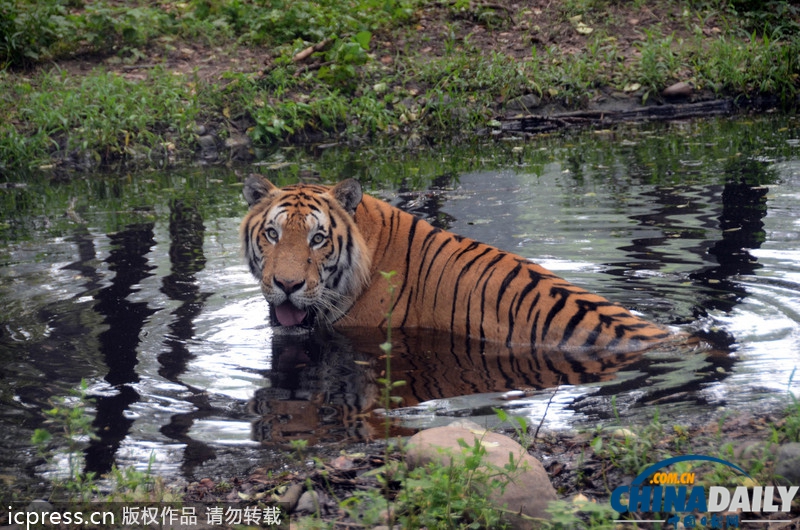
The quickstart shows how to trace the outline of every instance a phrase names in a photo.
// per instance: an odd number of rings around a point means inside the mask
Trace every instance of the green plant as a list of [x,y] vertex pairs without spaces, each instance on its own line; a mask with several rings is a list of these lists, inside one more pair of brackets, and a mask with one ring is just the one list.
[[552,516],[549,521],[543,522],[543,527],[558,530],[586,529],[597,530],[612,529],[617,528],[619,515],[607,502],[593,502],[582,496],[578,496],[574,501],[557,500],[550,503],[546,511]]
[[1,0],[0,5],[0,70],[10,67],[25,67],[55,55],[57,46],[67,47],[66,42],[70,42],[77,29],[74,19],[68,15],[65,5],[60,0],[47,0],[35,3]]
[[[800,442],[800,400],[792,391],[788,392],[791,402],[787,410],[787,412],[782,429],[789,442]],[[795,367],[790,374],[788,386],[791,386],[791,382],[793,381],[797,368]]]
[[501,422],[512,424],[511,425],[515,432],[520,444],[526,449],[531,446],[533,441],[530,436],[529,431],[529,427],[526,419],[521,416],[514,416],[513,421],[506,411],[502,409],[494,408],[492,410]]
[[[628,475],[635,476],[648,466],[659,459],[661,455],[666,456],[666,447],[661,443],[665,438],[663,426],[659,420],[657,410],[652,420],[645,426],[635,429],[616,428],[608,434],[600,428],[590,444],[591,447],[598,457],[609,461],[611,465]],[[616,411],[616,404],[612,401],[612,408]]]
[[[389,299],[389,309],[386,314],[386,320],[387,324],[386,333],[386,340],[379,346],[385,357],[385,371],[383,376],[377,380],[381,387],[383,404],[387,412],[394,405],[402,400],[400,397],[391,395],[394,389],[405,384],[405,381],[392,381],[391,369],[392,351],[392,310],[394,303],[394,298],[396,287],[393,281],[396,271],[391,271],[387,272],[381,271],[381,275],[387,283],[387,288]],[[389,435],[390,421],[387,416],[385,424],[385,433],[388,441]]]
[[675,35],[662,36],[653,31],[643,30],[646,36],[645,40],[639,43],[640,58],[638,68],[638,77],[641,83],[649,93],[658,93],[672,81],[678,78],[680,69],[682,65],[682,59],[676,48],[682,47],[682,42],[675,42]]
[[512,460],[501,469],[487,464],[485,457],[486,449],[477,439],[472,446],[463,440],[459,440],[461,451],[455,454],[448,453],[447,463],[432,463],[409,470],[401,463],[395,463],[396,468],[386,474],[397,478],[395,499],[387,511],[378,507],[386,506],[379,491],[373,490],[359,491],[339,505],[352,517],[368,527],[383,523],[388,512],[393,523],[409,529],[428,528],[454,529],[459,528],[503,528],[503,509],[494,505],[486,492],[502,490],[513,478],[518,470],[517,463]]
[[111,491],[102,497],[106,503],[118,502],[133,503],[152,502],[179,503],[183,497],[183,492],[179,489],[168,487],[165,483],[163,477],[154,474],[152,469],[155,462],[155,455],[151,454],[145,469],[140,470],[133,466],[128,466],[123,468],[113,467],[107,478],[111,486]]
[[326,62],[319,70],[317,76],[320,80],[334,87],[342,88],[350,92],[355,91],[357,76],[356,66],[364,64],[368,61],[367,53],[372,36],[370,31],[361,31],[354,35],[350,40],[338,39],[326,54]]
[[469,527],[492,528],[501,527],[501,512],[488,497],[486,492],[503,489],[516,469],[512,463],[505,469],[491,469],[485,461],[486,450],[478,439],[472,446],[460,439],[459,444],[463,451],[449,460],[449,465],[433,464],[416,468],[409,472],[398,495],[398,504],[402,509],[399,521],[404,528],[465,528]]
[[54,480],[54,484],[63,488],[71,500],[87,501],[97,490],[94,473],[83,473],[84,460],[82,450],[87,440],[95,436],[92,427],[93,417],[86,411],[89,399],[87,394],[88,384],[83,379],[78,388],[71,392],[71,397],[56,397],[51,402],[52,408],[45,410],[46,423],[55,427],[56,435],[49,430],[41,428],[35,429],[31,440],[41,454],[50,459],[54,459],[56,453],[50,448],[50,443],[63,444],[67,461],[65,477]]
[[82,78],[73,78],[62,72],[41,72],[35,79],[35,83],[21,84],[13,87],[18,99],[13,103],[0,102],[0,109],[8,111],[9,121],[5,126],[12,138],[22,136],[28,138],[23,147],[12,147],[6,139],[0,141],[0,151],[9,155],[2,160],[9,167],[23,166],[32,162],[21,157],[28,155],[35,160],[42,156],[40,150],[60,152],[61,157],[75,153],[86,154],[100,162],[143,155],[165,150],[168,141],[164,134],[171,129],[170,140],[174,143],[189,143],[192,139],[190,129],[200,112],[197,99],[190,85],[156,67],[152,70],[146,82],[130,82],[115,74],[95,71]]
[[304,439],[295,439],[290,441],[290,446],[298,460],[298,461],[305,461],[306,452],[308,449],[308,440]]

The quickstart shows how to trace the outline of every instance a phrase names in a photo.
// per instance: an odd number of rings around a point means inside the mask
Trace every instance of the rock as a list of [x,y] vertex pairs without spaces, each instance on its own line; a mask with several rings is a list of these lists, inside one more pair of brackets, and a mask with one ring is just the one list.
[[286,507],[287,511],[294,512],[304,489],[304,485],[299,483],[291,485],[279,500],[280,504]]
[[491,500],[499,507],[505,506],[511,515],[507,515],[506,519],[512,528],[522,529],[533,528],[532,522],[512,513],[520,513],[526,516],[541,519],[549,519],[549,515],[545,510],[550,502],[557,500],[556,493],[541,463],[535,458],[527,453],[521,445],[504,435],[480,429],[448,426],[429,429],[417,433],[409,439],[406,460],[410,467],[423,466],[434,460],[448,466],[454,457],[458,459],[462,454],[462,449],[457,440],[462,439],[471,447],[478,439],[486,450],[485,461],[490,467],[502,469],[509,461],[509,453],[513,454],[514,461],[519,463],[518,472],[511,472],[511,480],[506,486],[504,491],[492,491],[488,493]]
[[27,512],[36,512],[40,513],[45,512],[50,512],[54,511],[53,505],[47,501],[43,499],[35,499],[29,503],[26,509]]
[[317,513],[319,504],[319,498],[317,492],[310,490],[303,493],[300,497],[295,508],[295,512]]
[[506,104],[506,110],[512,112],[516,112],[529,113],[541,105],[541,98],[533,94],[527,94],[508,101]]
[[198,136],[197,141],[200,146],[202,159],[208,161],[215,161],[218,157],[218,152],[216,144],[216,140],[213,135],[207,134],[209,135]]
[[775,465],[774,474],[779,477],[779,481],[785,484],[792,485],[800,484],[800,443],[793,442],[782,445],[778,450],[775,459]]
[[675,99],[680,98],[685,98],[689,97],[693,93],[693,89],[691,85],[685,82],[678,82],[666,88],[662,92],[662,96],[666,98],[671,98]]
[[244,161],[252,159],[251,144],[251,138],[245,134],[231,133],[231,136],[225,140],[225,146],[230,149],[230,157],[234,160]]
[[765,451],[774,452],[775,449],[769,444],[763,441],[749,440],[742,440],[735,443],[733,447],[733,455],[736,459],[737,462],[752,462],[765,459]]

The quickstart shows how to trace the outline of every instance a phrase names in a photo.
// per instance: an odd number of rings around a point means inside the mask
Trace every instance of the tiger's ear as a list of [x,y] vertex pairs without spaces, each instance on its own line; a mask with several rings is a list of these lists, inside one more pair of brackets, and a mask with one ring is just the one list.
[[263,177],[257,174],[251,174],[244,183],[243,194],[248,206],[252,206],[258,202],[264,197],[279,189],[279,188]]
[[353,215],[357,207],[360,203],[363,195],[361,184],[356,180],[351,178],[342,181],[335,185],[330,191],[334,197],[349,214]]

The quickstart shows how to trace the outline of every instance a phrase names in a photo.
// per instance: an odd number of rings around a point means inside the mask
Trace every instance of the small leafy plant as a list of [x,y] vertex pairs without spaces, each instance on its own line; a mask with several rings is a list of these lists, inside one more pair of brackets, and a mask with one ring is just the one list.
[[51,456],[50,446],[51,442],[66,444],[67,472],[65,477],[54,481],[54,485],[63,487],[70,498],[82,501],[88,500],[96,491],[95,473],[83,473],[84,460],[82,450],[87,440],[95,437],[92,426],[93,418],[87,411],[88,395],[88,383],[83,379],[78,389],[71,392],[72,397],[58,397],[51,400],[52,408],[45,410],[44,414],[48,419],[46,423],[54,426],[57,440],[49,430],[42,428],[36,428],[30,440],[46,458]]

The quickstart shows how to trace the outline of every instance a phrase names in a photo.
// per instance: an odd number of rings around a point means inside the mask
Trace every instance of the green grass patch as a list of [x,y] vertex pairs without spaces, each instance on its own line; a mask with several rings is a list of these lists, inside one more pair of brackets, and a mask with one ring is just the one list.
[[46,163],[49,156],[67,157],[75,153],[96,158],[96,163],[107,162],[124,156],[137,157],[150,155],[154,149],[169,151],[176,144],[186,147],[191,139],[200,110],[197,104],[195,87],[184,78],[172,76],[157,68],[150,71],[146,81],[129,81],[116,74],[97,70],[82,78],[68,76],[56,70],[43,72],[26,82],[3,78],[4,95],[0,103],[0,111],[10,118],[2,125],[4,136],[13,141],[0,143],[0,164],[11,167]]

